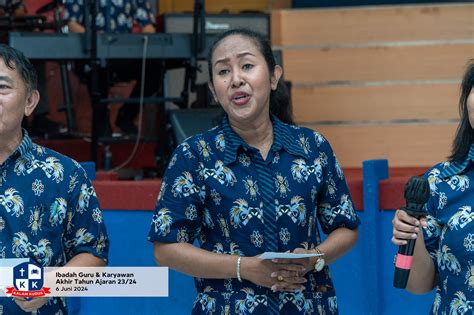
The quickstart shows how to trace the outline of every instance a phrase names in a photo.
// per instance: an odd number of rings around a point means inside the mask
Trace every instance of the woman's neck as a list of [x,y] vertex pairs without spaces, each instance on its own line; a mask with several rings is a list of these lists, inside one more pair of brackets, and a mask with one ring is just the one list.
[[249,145],[259,150],[263,158],[265,160],[273,143],[274,138],[273,131],[273,124],[268,115],[268,118],[260,122],[249,125],[237,124],[230,123],[234,131]]

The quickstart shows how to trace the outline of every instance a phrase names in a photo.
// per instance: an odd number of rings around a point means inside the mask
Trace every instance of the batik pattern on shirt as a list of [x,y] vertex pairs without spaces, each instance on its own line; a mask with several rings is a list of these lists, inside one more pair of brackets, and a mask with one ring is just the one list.
[[432,314],[446,314],[453,315],[474,313],[474,186],[474,144],[464,162],[446,162],[438,164],[428,171],[425,175],[430,183],[431,196],[426,206],[428,213],[428,228],[424,230],[425,246],[432,257],[438,278],[435,298],[432,308]]
[[[89,253],[107,261],[109,241],[95,192],[83,168],[75,161],[56,152],[33,143],[25,131],[20,147],[0,166],[0,258],[29,258],[44,266],[63,266],[74,256],[80,253]],[[38,314],[67,314],[65,299],[53,298],[38,310]],[[9,298],[0,298],[0,302],[5,314],[26,314]]]
[[[98,7],[96,21],[98,31],[106,31],[110,33],[131,33],[133,26],[133,22],[135,21],[142,27],[148,24],[155,24],[155,18],[149,1],[143,0],[99,0],[98,3]],[[64,20],[77,22],[79,24],[84,25],[84,18],[83,14],[84,10],[84,0],[66,0],[65,9]],[[107,30],[107,20],[109,21]]]
[[[342,170],[327,140],[318,133],[306,128],[286,125],[273,116],[274,142],[265,161],[258,150],[247,145],[231,128],[226,117],[221,125],[207,132],[189,138],[176,149],[163,180],[149,234],[149,241],[193,243],[196,238],[203,249],[216,253],[246,256],[254,256],[265,252],[268,247],[266,240],[268,233],[264,218],[264,212],[272,212],[276,223],[275,231],[271,231],[277,238],[277,250],[282,252],[299,248],[312,249],[321,242],[318,223],[326,234],[340,227],[355,229],[359,224]],[[193,308],[193,314],[266,314],[267,299],[272,293],[277,295],[281,314],[337,314],[337,302],[329,270],[326,266],[321,272],[307,274],[306,290],[302,292],[284,292],[276,293],[245,280],[241,283],[236,279],[194,279],[198,293]],[[263,183],[270,184],[271,190],[265,189],[272,198],[263,197]],[[262,165],[266,166],[267,172],[256,171]]]

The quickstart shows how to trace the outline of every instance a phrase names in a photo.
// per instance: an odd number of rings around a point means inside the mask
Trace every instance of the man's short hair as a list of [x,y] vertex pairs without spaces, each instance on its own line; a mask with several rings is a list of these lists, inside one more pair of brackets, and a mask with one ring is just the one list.
[[37,89],[37,74],[35,69],[31,62],[26,58],[22,52],[16,49],[4,44],[0,44],[0,55],[4,62],[7,67],[18,72],[21,76],[27,86],[27,90],[30,94],[32,91]]

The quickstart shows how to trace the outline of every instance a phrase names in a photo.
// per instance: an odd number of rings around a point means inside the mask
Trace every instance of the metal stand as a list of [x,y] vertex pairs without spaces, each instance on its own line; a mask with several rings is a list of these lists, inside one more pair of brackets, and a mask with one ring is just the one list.
[[[194,20],[192,42],[192,57],[186,63],[186,74],[184,88],[180,98],[167,98],[163,97],[163,88],[157,88],[159,95],[154,98],[144,98],[144,103],[156,102],[158,106],[156,125],[157,123],[157,142],[155,150],[155,157],[158,169],[163,171],[167,163],[170,152],[170,148],[168,139],[170,139],[166,115],[165,104],[166,101],[172,101],[178,103],[187,107],[188,99],[188,90],[194,91],[196,87],[196,74],[199,70],[197,64],[198,57],[202,52],[206,45],[205,28],[205,19],[204,0],[196,0],[194,7]],[[99,137],[98,133],[100,124],[105,123],[99,119],[103,116],[97,114],[114,99],[101,99],[100,83],[99,81],[100,61],[97,54],[97,27],[95,18],[97,14],[97,1],[93,0],[84,0],[85,34],[84,47],[86,54],[90,56],[89,62],[90,70],[89,90],[91,94],[92,111],[91,160],[97,163]],[[164,59],[156,77],[157,82],[163,82],[167,66],[166,59]],[[121,100],[126,103],[139,101],[135,99]]]
[[[206,45],[205,22],[205,0],[195,0],[194,4],[193,19],[193,34],[191,40],[191,47],[192,51],[191,58],[185,64],[185,76],[183,90],[181,93],[181,99],[175,102],[181,109],[185,109],[188,107],[189,97],[189,91],[194,92],[196,88],[197,72],[201,70],[198,65],[198,57],[203,51]],[[163,102],[163,106],[159,106],[157,114],[157,126],[162,126],[157,129],[157,136],[158,140],[155,149],[155,159],[159,174],[163,175],[171,153],[170,146],[163,140],[172,138],[171,133],[168,129],[168,119],[166,113],[165,105]],[[163,81],[165,72],[160,74]]]
[[89,60],[90,71],[89,90],[91,94],[92,116],[91,148],[91,160],[97,164],[98,160],[98,142],[99,138],[98,131],[100,122],[99,120],[98,111],[101,110],[100,96],[99,83],[99,61],[97,58],[97,27],[96,23],[97,9],[97,4],[95,0],[84,0],[84,24],[85,28],[84,47],[85,52],[91,56]]
[[[69,76],[68,65],[67,61],[60,61],[60,72],[62,84],[64,107],[65,107],[67,124],[68,128],[68,135],[74,135],[76,131],[75,121],[75,117],[73,109],[72,99],[70,89]],[[56,6],[54,13],[55,22],[56,26],[56,30],[58,33],[62,33],[62,19],[60,9]]]
[[181,94],[182,100],[178,105],[182,109],[188,108],[189,96],[189,89],[193,93],[196,89],[196,84],[197,72],[201,70],[198,65],[198,55],[204,50],[206,37],[205,36],[205,4],[204,0],[195,0],[193,14],[193,32],[191,41],[192,55],[185,67],[185,77],[183,90]]

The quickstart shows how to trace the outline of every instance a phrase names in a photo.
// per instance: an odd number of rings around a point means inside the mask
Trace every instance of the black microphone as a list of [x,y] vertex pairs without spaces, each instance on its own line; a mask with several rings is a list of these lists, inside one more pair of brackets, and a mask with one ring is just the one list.
[[[428,201],[430,194],[430,189],[428,181],[424,178],[420,176],[412,176],[405,186],[404,195],[406,202],[406,207],[400,208],[403,210],[409,215],[418,219],[427,215],[423,208],[424,204]],[[399,249],[396,257],[394,279],[393,284],[395,288],[405,289],[406,287],[410,271],[412,265],[413,255],[416,239],[408,239],[406,245],[399,246]],[[422,233],[421,229],[418,233]]]

